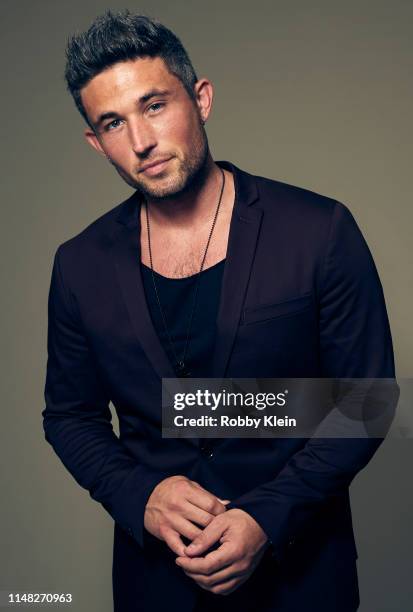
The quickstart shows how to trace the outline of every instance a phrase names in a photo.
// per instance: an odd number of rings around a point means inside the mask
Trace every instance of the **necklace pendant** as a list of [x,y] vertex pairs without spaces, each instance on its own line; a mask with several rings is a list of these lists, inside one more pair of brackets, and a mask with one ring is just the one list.
[[186,365],[183,361],[178,361],[175,367],[175,369],[176,373],[179,378],[190,377],[191,374]]

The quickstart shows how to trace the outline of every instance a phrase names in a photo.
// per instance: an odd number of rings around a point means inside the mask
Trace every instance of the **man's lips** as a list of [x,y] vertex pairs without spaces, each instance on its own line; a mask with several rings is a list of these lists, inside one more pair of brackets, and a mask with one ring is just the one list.
[[139,173],[145,172],[147,174],[157,174],[157,173],[162,171],[169,160],[173,158],[170,157],[169,158],[165,158],[153,161],[146,164],[139,170]]

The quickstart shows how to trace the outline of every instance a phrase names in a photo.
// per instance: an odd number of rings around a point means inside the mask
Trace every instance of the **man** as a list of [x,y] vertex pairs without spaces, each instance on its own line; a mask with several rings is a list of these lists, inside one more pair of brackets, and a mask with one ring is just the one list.
[[[359,606],[356,558],[348,491],[352,478],[369,462],[381,439],[226,439],[222,440],[166,439],[161,438],[161,378],[178,376],[247,377],[394,377],[394,366],[390,333],[381,286],[371,256],[351,213],[340,203],[306,190],[248,174],[227,162],[213,162],[204,127],[212,109],[213,88],[209,80],[197,78],[186,52],[174,34],[155,21],[126,12],[98,17],[87,32],[73,37],[68,45],[66,76],[70,92],[87,124],[85,135],[90,145],[109,160],[124,181],[134,189],[131,196],[56,250],[49,299],[48,363],[43,416],[46,437],[72,475],[115,520],[113,571],[114,609],[119,612],[166,609],[201,610],[353,611]],[[109,404],[112,400],[119,418],[120,438],[113,433]]]

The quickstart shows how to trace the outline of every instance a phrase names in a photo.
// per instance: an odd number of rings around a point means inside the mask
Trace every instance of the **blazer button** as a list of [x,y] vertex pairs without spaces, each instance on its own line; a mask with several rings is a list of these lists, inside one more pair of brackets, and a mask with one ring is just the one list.
[[131,528],[129,527],[127,530],[128,534],[133,537],[133,532]]
[[210,447],[206,446],[202,446],[201,449],[202,454],[206,457],[206,458],[211,459],[214,457],[214,453],[212,449]]

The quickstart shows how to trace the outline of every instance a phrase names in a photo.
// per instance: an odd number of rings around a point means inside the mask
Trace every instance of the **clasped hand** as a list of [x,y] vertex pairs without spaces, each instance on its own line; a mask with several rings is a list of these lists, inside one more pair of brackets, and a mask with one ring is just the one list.
[[[265,533],[255,520],[247,513],[239,509],[226,510],[226,505],[230,500],[221,500],[196,483],[183,476],[173,476],[160,482],[152,493],[146,506],[144,521],[145,528],[156,537],[164,541],[177,556],[176,564],[202,588],[216,594],[226,595],[232,592],[248,579],[260,561],[268,544],[268,539]],[[190,545],[185,546],[182,536],[192,541]],[[218,547],[210,552],[206,551],[219,543]]]

